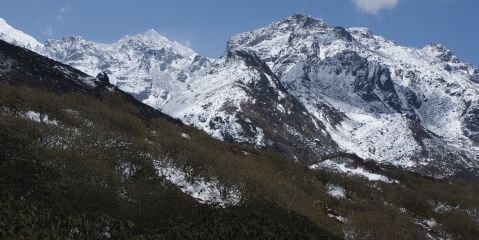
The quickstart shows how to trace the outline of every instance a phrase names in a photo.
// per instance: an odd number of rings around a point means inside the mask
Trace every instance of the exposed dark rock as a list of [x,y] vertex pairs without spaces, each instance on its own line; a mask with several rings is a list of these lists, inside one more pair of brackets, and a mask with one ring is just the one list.
[[338,75],[342,72],[353,75],[355,79],[353,84],[354,92],[360,96],[364,100],[370,102],[374,101],[383,102],[398,112],[402,112],[403,107],[391,78],[391,74],[388,68],[370,62],[364,58],[360,57],[358,53],[350,51],[345,51],[325,60],[325,61],[320,64],[330,66],[337,71],[335,73]]
[[466,136],[472,140],[477,143],[479,143],[479,102],[477,101],[475,102],[470,103],[463,117],[463,131]]
[[334,34],[335,34],[337,38],[350,42],[353,40],[353,37],[350,32],[349,32],[345,29],[342,27],[335,27],[334,30]]
[[414,92],[410,89],[409,88],[405,88],[405,92],[404,93],[407,103],[411,106],[417,109],[421,107],[421,102],[418,98],[418,97],[415,92]]
[[307,16],[300,14],[295,14],[288,18],[295,22],[292,25],[291,23],[291,27],[294,27],[300,24],[300,27],[305,29],[310,28],[321,27],[325,23],[315,18]]
[[440,44],[431,44],[431,45],[434,49],[436,51],[439,53],[438,57],[441,61],[446,62],[456,63],[460,63],[460,60],[449,50]]
[[110,84],[109,77],[107,73],[105,72],[101,72],[97,74],[96,78],[103,84]]
[[[243,133],[251,137],[256,136],[257,127],[262,129],[264,136],[265,147],[286,155],[291,159],[298,160],[307,163],[325,154],[330,154],[339,150],[338,146],[324,130],[325,126],[318,120],[311,116],[302,104],[294,97],[288,93],[283,85],[278,78],[271,70],[265,62],[254,53],[239,50],[227,53],[227,62],[236,61],[243,61],[245,65],[253,69],[259,74],[259,78],[247,85],[243,87],[250,97],[256,100],[253,102],[246,102],[241,105],[241,108],[236,117],[242,120],[236,123],[242,125]],[[210,127],[214,127],[221,124],[221,119],[213,119],[214,123],[210,123]],[[252,123],[244,121],[247,117]]]
[[197,71],[207,64],[209,61],[206,57],[198,55],[194,57],[190,70],[193,72]]
[[184,72],[183,71],[177,74],[177,80],[181,82],[185,82],[188,78],[188,75]]
[[470,80],[476,83],[479,83],[479,69],[474,69],[473,73],[470,78]]
[[447,63],[444,67],[444,71],[445,70],[449,72],[453,71],[452,70],[452,67],[448,64]]

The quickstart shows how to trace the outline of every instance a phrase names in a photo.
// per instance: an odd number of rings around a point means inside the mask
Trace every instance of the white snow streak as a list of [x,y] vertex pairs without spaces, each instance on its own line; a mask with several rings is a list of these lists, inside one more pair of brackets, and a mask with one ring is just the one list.
[[396,180],[394,180],[382,175],[370,172],[361,167],[354,167],[350,166],[346,163],[341,163],[330,160],[326,160],[322,162],[317,164],[315,164],[310,166],[311,169],[329,169],[339,173],[343,173],[354,176],[359,176],[364,178],[370,181],[381,181],[387,183],[400,183]]
[[241,200],[241,194],[239,190],[233,188],[231,189],[223,189],[218,181],[214,179],[212,180],[207,180],[203,178],[199,178],[192,180],[188,178],[186,173],[179,169],[172,166],[162,166],[158,161],[155,164],[159,175],[165,177],[169,181],[179,187],[181,191],[191,196],[197,200],[202,203],[209,204],[217,204],[220,206],[234,205],[238,204]]

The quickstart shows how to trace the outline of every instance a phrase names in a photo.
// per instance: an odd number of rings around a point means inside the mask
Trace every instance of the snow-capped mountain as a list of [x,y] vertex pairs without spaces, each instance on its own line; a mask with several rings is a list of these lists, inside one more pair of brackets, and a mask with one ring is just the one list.
[[[268,64],[290,93],[299,99],[311,113],[323,122],[336,143],[345,150],[356,154],[362,158],[412,169],[436,176],[457,174],[459,170],[475,169],[479,167],[477,159],[479,151],[477,134],[479,118],[477,105],[479,100],[478,69],[473,66],[462,62],[448,50],[437,44],[431,44],[422,49],[409,48],[400,46],[379,36],[372,35],[369,29],[333,27],[318,19],[301,15],[295,15],[287,19],[274,23],[264,28],[238,35],[232,38],[227,46],[229,50],[247,50],[255,53]],[[335,117],[331,117],[331,111],[324,111],[325,104],[336,110]]]
[[187,86],[186,82],[194,72],[209,64],[209,60],[199,55],[192,50],[176,42],[170,41],[153,30],[149,30],[143,34],[127,36],[112,44],[101,44],[88,41],[80,37],[72,37],[59,40],[49,40],[43,45],[42,54],[72,66],[94,76],[100,72],[105,72],[110,76],[111,82],[120,88],[132,94],[137,98],[152,106],[159,108],[176,94],[185,90]]
[[[98,44],[78,37],[50,40],[34,49],[42,54],[94,75],[100,72],[108,72],[112,83],[144,102],[187,123],[192,124],[223,140],[254,145],[275,150],[301,162],[314,163],[321,160],[354,155],[386,165],[392,165],[439,178],[471,174],[477,176],[479,171],[479,71],[476,67],[462,62],[450,51],[438,44],[431,44],[422,49],[403,47],[373,34],[368,29],[333,27],[321,20],[301,15],[294,15],[286,19],[257,30],[236,35],[229,41],[225,53],[220,59],[211,60],[178,43],[170,41],[152,30],[135,36],[127,36],[112,44]],[[9,40],[2,24],[0,37],[21,46],[32,41]]]

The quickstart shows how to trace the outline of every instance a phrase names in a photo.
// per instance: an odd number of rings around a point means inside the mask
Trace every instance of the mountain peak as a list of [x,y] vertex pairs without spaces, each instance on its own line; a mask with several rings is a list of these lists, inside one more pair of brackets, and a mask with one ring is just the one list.
[[446,62],[456,63],[460,63],[460,61],[458,57],[454,55],[454,53],[441,44],[439,43],[429,43],[423,50],[430,53],[434,56],[440,59],[441,61]]
[[323,28],[328,26],[328,24],[321,19],[312,17],[313,16],[308,16],[301,14],[293,14],[293,15],[280,22],[280,24],[290,24],[299,25],[300,27],[307,28],[313,28],[318,27]]
[[373,34],[369,28],[361,27],[351,27],[347,29],[349,32],[355,35],[358,35],[362,37],[370,38],[374,35]]
[[156,36],[161,35],[154,29],[149,29],[143,34],[145,35],[152,36]]
[[171,41],[159,33],[154,29],[149,29],[143,33],[135,34],[137,35],[131,36],[139,40],[140,39],[144,41],[160,41],[162,42],[167,41],[167,42]]
[[448,50],[445,46],[440,43],[430,43],[426,46],[429,47],[430,47],[436,51],[441,52],[447,52]]
[[76,42],[85,41],[87,40],[80,36],[71,36],[69,37],[64,37],[61,39],[65,41]]
[[129,42],[133,42],[140,43],[147,46],[155,48],[162,48],[171,49],[177,53],[183,56],[193,56],[198,54],[188,47],[183,45],[179,42],[170,40],[159,33],[155,29],[150,29],[145,32],[134,35],[127,35],[118,41],[119,44],[129,44]]
[[128,35],[123,38],[123,39],[128,40],[135,40],[140,41],[145,43],[171,42],[171,41],[162,35],[157,32],[156,30],[152,29],[148,29],[146,32],[133,35],[133,36]]
[[311,16],[307,16],[303,14],[297,13],[295,14],[294,14],[287,19],[301,20],[307,18],[312,18]]
[[300,21],[305,21],[309,20],[322,21],[322,22],[324,21],[318,18],[313,17],[310,15],[306,15],[298,13],[297,13],[295,14],[294,14],[287,18],[287,19],[291,20]]
[[294,39],[301,39],[308,41],[318,36],[318,33],[328,31],[333,31],[333,28],[323,21],[324,20],[301,14],[295,14],[289,17],[271,24],[262,28],[248,32],[241,33],[234,36],[229,40],[227,47],[227,51],[235,49],[241,49],[245,47],[250,48],[254,46],[258,46],[258,48],[254,49],[260,57],[260,51],[270,51],[272,48],[276,50],[282,49],[286,46],[292,45],[288,42]]

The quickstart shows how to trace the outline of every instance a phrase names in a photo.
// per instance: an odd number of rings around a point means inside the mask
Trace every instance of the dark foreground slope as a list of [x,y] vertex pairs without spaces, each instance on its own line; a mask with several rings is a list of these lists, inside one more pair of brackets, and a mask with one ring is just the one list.
[[[456,239],[472,239],[479,234],[478,221],[479,186],[467,183],[435,181],[392,169],[375,169],[379,173],[399,181],[399,183],[372,182],[356,177],[306,169],[275,154],[223,143],[192,127],[186,126],[138,102],[125,93],[69,67],[0,41],[0,239],[342,239],[423,239],[428,234]],[[189,180],[202,179],[215,179],[222,190],[236,189],[240,198],[238,202],[224,205],[202,204],[160,174],[155,164],[159,161],[185,171]],[[344,191],[344,197],[333,197],[331,191],[336,186]],[[424,222],[432,218],[438,224],[427,227]]]

